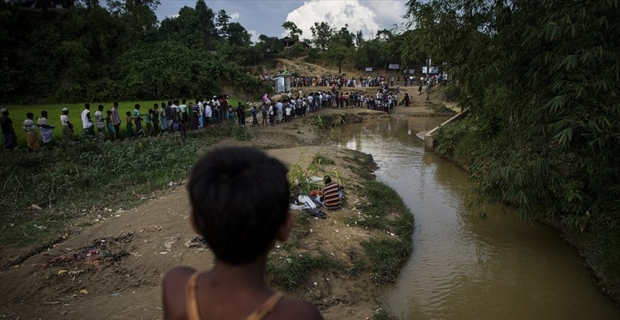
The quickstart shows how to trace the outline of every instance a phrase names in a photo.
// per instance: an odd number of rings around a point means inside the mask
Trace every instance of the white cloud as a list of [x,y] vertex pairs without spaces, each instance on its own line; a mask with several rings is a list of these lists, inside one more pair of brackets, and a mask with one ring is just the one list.
[[240,17],[240,13],[238,12],[234,12],[230,14],[231,20],[236,20]]
[[247,30],[248,34],[250,34],[251,38],[251,40],[253,43],[257,43],[259,41],[259,37],[260,35],[257,30],[249,29],[251,30]]
[[401,25],[405,22],[404,18],[402,17],[406,11],[406,1],[400,0],[384,0],[380,1],[366,0],[360,0],[361,4],[368,6],[376,14],[377,18],[377,22],[382,28],[392,29],[394,24]]
[[[359,0],[330,1],[328,0],[312,0],[305,3],[301,6],[288,14],[286,20],[294,22],[303,32],[302,38],[306,38],[310,39],[312,36],[311,28],[315,22],[326,22],[338,29],[347,25],[349,30],[353,32],[361,30],[365,36],[374,35],[380,28],[376,21],[376,15],[370,8],[361,4]],[[285,31],[282,35],[286,35]]]

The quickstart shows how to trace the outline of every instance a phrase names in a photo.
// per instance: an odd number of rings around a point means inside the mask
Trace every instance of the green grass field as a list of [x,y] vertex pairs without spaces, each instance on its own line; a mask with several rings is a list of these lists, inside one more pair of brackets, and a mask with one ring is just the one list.
[[[62,139],[62,129],[60,121],[60,117],[63,108],[69,108],[69,120],[74,126],[75,136],[82,136],[82,125],[80,115],[85,106],[82,102],[75,104],[56,104],[34,105],[15,105],[17,106],[6,105],[1,107],[8,109],[13,122],[13,126],[17,134],[18,142],[19,146],[25,147],[27,145],[25,132],[23,131],[22,124],[25,119],[28,112],[33,112],[35,122],[41,115],[41,111],[44,110],[48,112],[48,121],[57,128],[53,132],[53,141],[58,141]],[[119,111],[122,121],[120,136],[125,138],[126,134],[125,125],[125,113],[133,111],[136,103],[141,105],[141,112],[146,113],[147,109],[152,107],[156,103],[160,106],[162,101],[167,103],[167,99],[157,101],[131,101],[119,102]],[[92,102],[91,104],[91,118],[94,118],[94,114],[100,104],[104,106],[104,116],[106,111],[112,109],[113,102],[99,103]],[[229,98],[229,105],[235,107],[240,100],[233,98]],[[188,100],[187,105],[192,100]]]

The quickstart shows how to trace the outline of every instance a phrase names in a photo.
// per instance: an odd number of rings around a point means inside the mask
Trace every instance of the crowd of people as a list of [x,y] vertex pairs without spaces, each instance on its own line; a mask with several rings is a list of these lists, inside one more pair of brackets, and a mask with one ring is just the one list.
[[[345,88],[354,88],[359,87],[363,88],[370,87],[379,87],[388,86],[393,87],[401,84],[412,86],[416,83],[419,85],[428,85],[430,81],[433,85],[447,82],[447,74],[431,74],[424,76],[417,77],[413,75],[393,76],[389,77],[381,75],[377,76],[360,77],[328,76],[315,77],[307,76],[300,76],[290,75],[290,84],[292,88],[297,88],[317,86],[323,86],[336,88],[340,89]],[[260,77],[264,81],[271,81],[274,77],[267,75]]]
[[[81,127],[85,136],[111,141],[149,136],[156,136],[168,133],[179,133],[184,140],[188,131],[204,129],[228,121],[244,126],[249,122],[254,126],[272,126],[289,121],[326,108],[364,108],[389,112],[399,103],[398,90],[390,92],[386,84],[373,95],[355,92],[338,92],[333,87],[331,91],[318,91],[306,94],[301,89],[296,95],[290,91],[276,99],[269,99],[265,94],[262,103],[255,104],[249,101],[244,104],[239,101],[236,107],[230,105],[227,95],[214,96],[210,99],[197,99],[188,103],[187,100],[171,100],[160,104],[156,103],[145,111],[140,104],[135,104],[133,112],[128,111],[122,116],[115,101],[108,111],[103,105],[99,105],[91,116],[91,105],[87,102],[80,114]],[[43,110],[36,121],[32,112],[27,113],[22,127],[25,132],[28,150],[36,152],[40,150],[40,141],[45,145],[52,143],[52,134],[56,127],[50,123],[47,111]],[[17,146],[17,137],[8,109],[2,108],[0,121],[3,135],[3,144],[6,150],[14,150]],[[60,119],[63,140],[70,141],[74,139],[75,128],[70,119],[70,110],[63,107]],[[406,93],[401,103],[409,106],[409,97]],[[124,136],[120,136],[123,123],[125,130]],[[249,110],[250,118],[245,114]]]

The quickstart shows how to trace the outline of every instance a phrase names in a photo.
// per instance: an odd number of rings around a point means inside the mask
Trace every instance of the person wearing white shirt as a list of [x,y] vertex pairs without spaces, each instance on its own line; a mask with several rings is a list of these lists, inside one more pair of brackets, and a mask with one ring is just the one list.
[[206,103],[205,106],[205,127],[208,126],[210,127],[212,122],[212,109],[210,105],[210,104]]
[[270,125],[272,126],[274,125],[275,109],[273,104],[269,106],[269,110],[268,112]]
[[221,118],[220,113],[221,112],[220,107],[220,103],[216,96],[214,96],[212,102],[211,100],[211,104],[214,120],[213,118],[214,122],[219,122]]
[[283,119],[283,104],[280,100],[276,105],[277,119],[277,123],[281,123]]
[[104,107],[103,105],[99,105],[94,117],[95,119],[98,134],[103,138],[105,137],[105,133],[104,130],[105,126],[104,119],[102,111],[103,111]]
[[95,134],[93,123],[90,116],[90,104],[86,103],[85,105],[85,109],[82,111],[81,115],[82,125],[83,123],[84,134],[90,136],[94,136]]
[[291,108],[290,104],[286,106],[285,111],[285,121],[287,122],[291,121]]
[[70,122],[68,117],[69,111],[66,107],[62,109],[62,114],[60,117],[60,119],[62,127],[62,132],[63,140],[68,141],[74,140],[73,139],[73,126]]
[[197,100],[197,102],[199,109],[199,127],[197,128],[203,128],[204,126],[204,107],[203,103],[199,100]]

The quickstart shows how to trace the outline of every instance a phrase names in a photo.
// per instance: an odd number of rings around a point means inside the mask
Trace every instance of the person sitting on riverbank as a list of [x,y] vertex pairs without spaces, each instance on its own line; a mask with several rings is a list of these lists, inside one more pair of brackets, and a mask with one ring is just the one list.
[[278,160],[257,149],[232,147],[217,149],[206,154],[194,167],[188,186],[191,207],[190,222],[194,230],[202,235],[216,257],[214,267],[206,272],[200,272],[188,267],[177,267],[168,272],[163,281],[163,301],[164,319],[265,319],[323,319],[316,307],[307,301],[285,299],[280,292],[275,292],[266,285],[264,279],[267,256],[276,241],[285,241],[290,233],[293,221],[288,209],[290,193],[286,167]]
[[329,210],[335,210],[339,209],[341,205],[342,191],[343,188],[338,184],[332,181],[331,177],[327,174],[324,179],[325,186],[321,189],[322,197],[322,204]]

